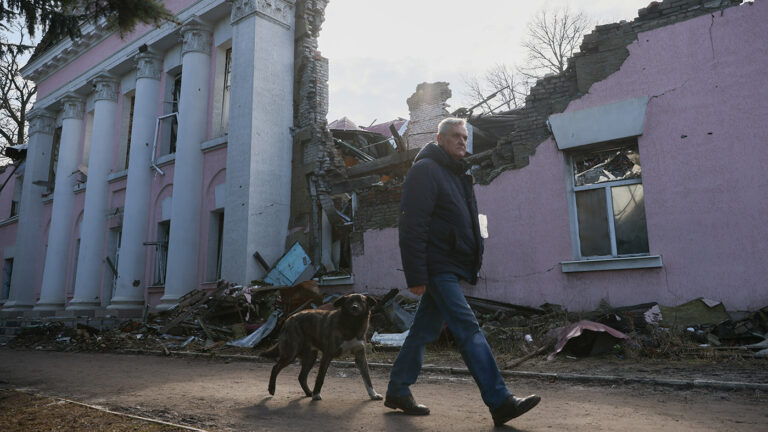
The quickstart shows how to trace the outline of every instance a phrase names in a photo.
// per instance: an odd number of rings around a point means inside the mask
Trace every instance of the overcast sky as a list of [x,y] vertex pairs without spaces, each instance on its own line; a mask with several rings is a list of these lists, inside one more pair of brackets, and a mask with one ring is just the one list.
[[330,97],[329,122],[345,115],[361,126],[409,116],[406,100],[421,82],[449,81],[453,96],[448,102],[452,109],[467,105],[463,76],[481,74],[498,63],[515,64],[522,62],[525,56],[520,44],[526,34],[526,24],[542,8],[554,9],[568,7],[574,11],[582,11],[599,24],[635,19],[638,9],[645,7],[651,0],[476,0],[472,2],[448,0],[330,0],[320,38],[320,52],[330,60]]

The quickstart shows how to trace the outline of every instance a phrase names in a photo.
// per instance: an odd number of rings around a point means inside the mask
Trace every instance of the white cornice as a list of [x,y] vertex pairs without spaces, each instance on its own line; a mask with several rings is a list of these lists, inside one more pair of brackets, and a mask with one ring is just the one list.
[[[94,46],[111,36],[114,32],[109,33],[101,32],[93,25],[88,25],[83,28],[83,37],[73,42],[68,38],[60,42],[56,46],[30,62],[21,69],[22,76],[39,83],[74,61]],[[127,44],[98,64],[92,67],[89,72],[82,74],[53,92],[37,101],[36,105],[44,107],[50,105],[67,92],[75,90],[83,86],[101,72],[110,70],[124,61],[128,52],[132,57],[141,45],[151,45],[157,41],[177,31],[179,27],[176,23],[167,22],[158,28],[153,29]],[[182,22],[195,15],[201,15],[219,5],[228,2],[225,0],[202,0],[175,14],[176,18]]]

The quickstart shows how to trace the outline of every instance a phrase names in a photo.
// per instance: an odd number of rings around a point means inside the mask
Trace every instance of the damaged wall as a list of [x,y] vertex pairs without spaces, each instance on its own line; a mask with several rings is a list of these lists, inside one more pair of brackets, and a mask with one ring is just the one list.
[[344,176],[344,161],[334,146],[332,136],[327,127],[328,97],[328,59],[322,57],[318,48],[318,38],[328,0],[306,0],[296,4],[296,39],[295,46],[294,127],[291,198],[291,216],[286,244],[286,249],[298,241],[307,252],[315,265],[320,263],[322,254],[322,216],[320,211],[324,211],[335,222],[336,215],[330,196],[332,180]]
[[[566,74],[540,80],[529,97],[515,132],[502,140],[493,152],[474,156],[482,186],[476,188],[480,212],[487,214],[489,235],[480,283],[467,291],[473,295],[535,307],[546,302],[561,304],[571,310],[591,310],[603,299],[616,306],[653,301],[673,305],[701,296],[723,301],[728,310],[747,310],[767,304],[768,294],[764,289],[765,260],[761,248],[768,240],[768,235],[760,218],[768,209],[761,197],[768,184],[762,173],[768,157],[763,147],[768,128],[763,121],[768,112],[763,96],[768,93],[764,72],[768,66],[768,34],[763,23],[768,19],[768,0],[731,8],[732,2],[670,0],[644,8],[636,21],[598,27],[585,41]],[[638,137],[650,253],[663,256],[662,268],[562,273],[560,262],[573,260],[564,154],[549,136],[545,122],[551,112],[570,112],[645,95],[649,96],[643,135]],[[364,232],[364,253],[354,259],[356,290],[378,292],[404,285],[399,259],[390,259],[397,251],[396,228]]]
[[524,107],[512,113],[517,116],[513,132],[499,140],[495,149],[467,158],[471,163],[480,167],[472,172],[479,184],[488,184],[497,176],[506,170],[522,168],[528,164],[530,155],[534,154],[538,145],[551,135],[545,123],[550,114],[562,112],[569,103],[587,93],[593,84],[606,78],[620,69],[629,55],[628,46],[638,40],[639,33],[684,21],[701,15],[718,13],[725,8],[741,3],[741,0],[667,0],[663,2],[651,2],[649,6],[638,11],[638,17],[632,21],[597,26],[593,32],[585,36],[578,52],[568,62],[568,67],[563,74],[542,78],[531,88]]

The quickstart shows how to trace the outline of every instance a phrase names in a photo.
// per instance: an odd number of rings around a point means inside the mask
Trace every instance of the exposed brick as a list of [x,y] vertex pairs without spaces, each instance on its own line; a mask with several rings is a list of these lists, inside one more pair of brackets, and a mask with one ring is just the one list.
[[551,114],[562,112],[570,102],[587,93],[592,84],[603,80],[618,70],[629,55],[627,46],[635,41],[638,33],[669,25],[740,4],[743,0],[667,0],[663,2],[653,2],[638,11],[638,17],[631,22],[623,22],[597,26],[594,31],[583,38],[580,50],[568,62],[568,67],[562,74],[539,79],[531,89],[523,107],[515,111],[514,130],[499,140],[496,148],[472,156],[467,160],[474,165],[473,173],[477,182],[487,185],[503,171],[525,167],[539,144],[549,138],[550,134],[546,126],[546,121]]

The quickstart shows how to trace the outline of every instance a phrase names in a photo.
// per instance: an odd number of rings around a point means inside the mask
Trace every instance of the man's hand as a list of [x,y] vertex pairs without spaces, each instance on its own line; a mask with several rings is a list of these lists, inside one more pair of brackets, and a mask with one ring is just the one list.
[[423,295],[426,291],[426,285],[416,285],[418,286],[409,287],[410,292],[416,295]]

